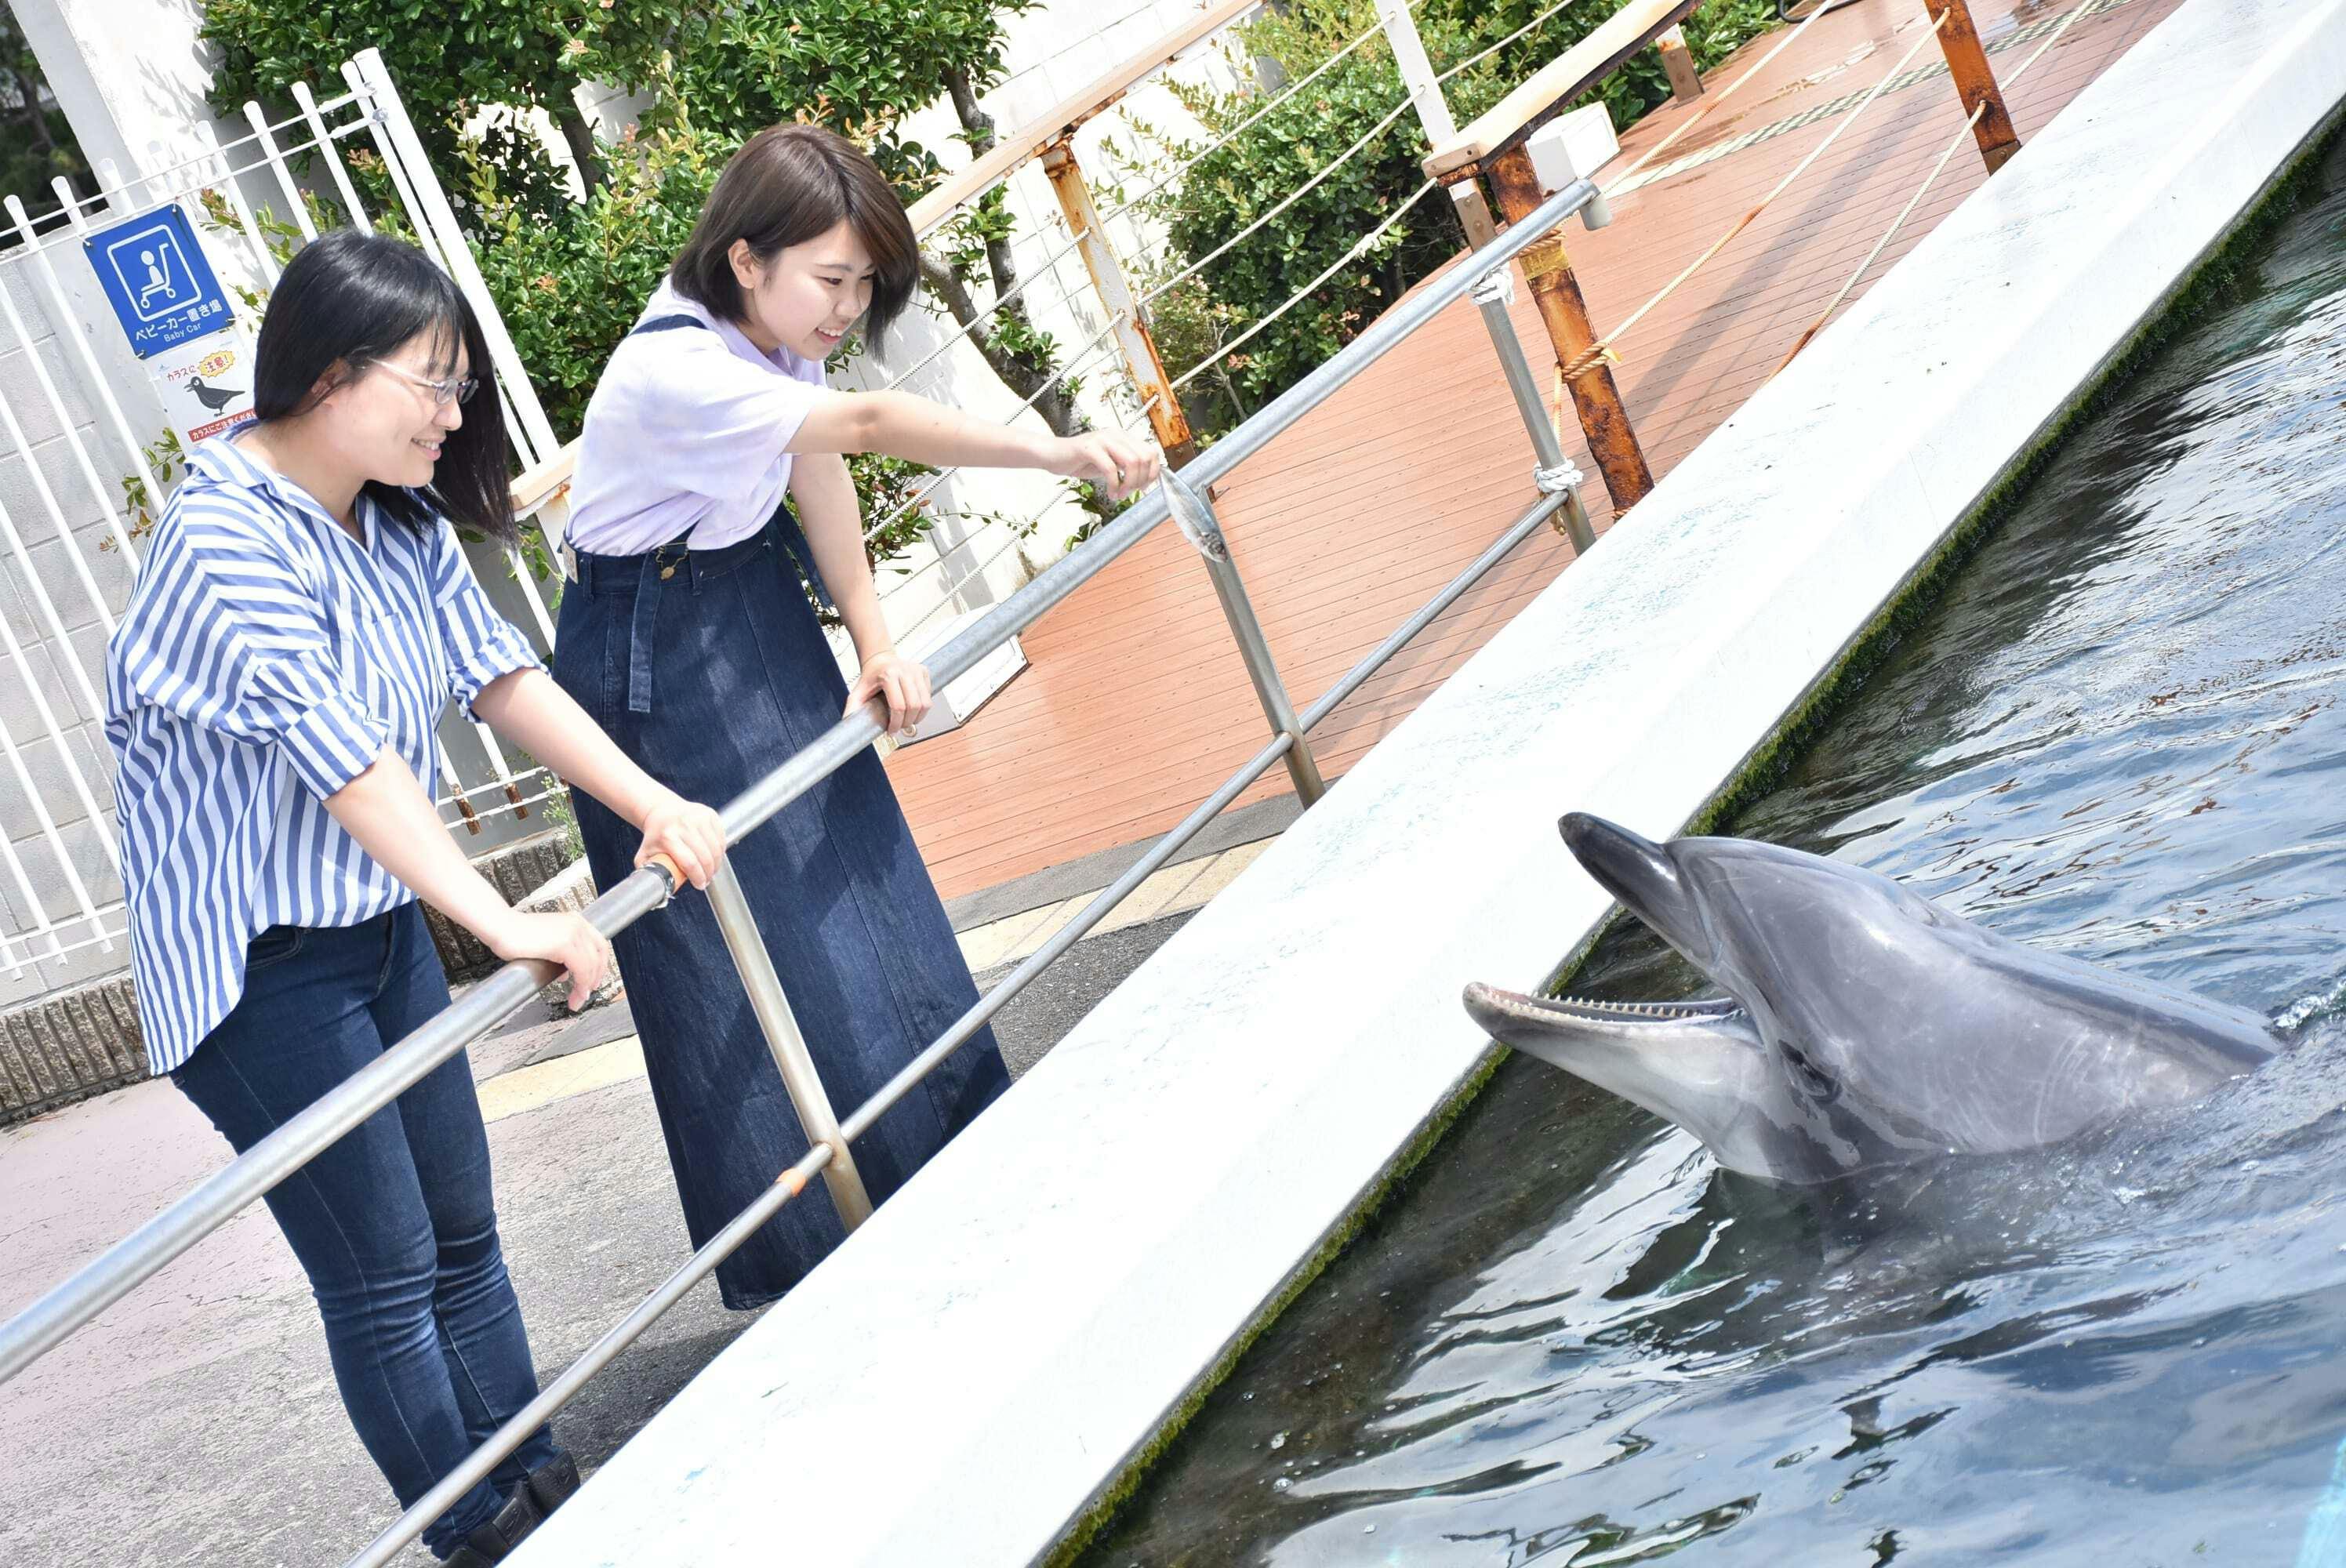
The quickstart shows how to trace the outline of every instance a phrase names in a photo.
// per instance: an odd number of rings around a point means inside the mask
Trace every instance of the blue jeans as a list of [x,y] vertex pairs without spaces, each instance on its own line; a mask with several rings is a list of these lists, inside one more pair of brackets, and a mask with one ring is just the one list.
[[[265,1198],[309,1278],[322,1317],[336,1381],[357,1433],[404,1507],[413,1503],[537,1393],[534,1367],[496,1232],[486,1135],[466,1057],[459,1053],[279,1185]],[[351,928],[271,927],[251,942],[242,999],[171,1078],[240,1154],[447,1006],[450,994],[419,904],[412,904]],[[560,1457],[547,1429],[541,1428],[494,1472],[427,1528],[423,1541],[444,1558],[529,1472]]]

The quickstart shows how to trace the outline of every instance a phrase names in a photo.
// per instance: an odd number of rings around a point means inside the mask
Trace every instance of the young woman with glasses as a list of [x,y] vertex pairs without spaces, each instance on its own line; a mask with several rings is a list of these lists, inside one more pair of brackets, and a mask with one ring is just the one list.
[[[466,861],[421,780],[437,776],[434,723],[453,698],[627,823],[636,860],[664,853],[702,885],[723,852],[716,815],[648,777],[547,677],[526,641],[492,608],[465,564],[458,527],[511,541],[507,444],[496,399],[472,396],[487,353],[478,321],[451,280],[411,246],[342,230],[301,249],[273,289],[257,350],[255,426],[197,446],[159,520],[137,589],[108,649],[109,737],[116,752],[134,973],[147,1053],[241,1153],[446,1007],[448,988],[417,900],[429,901],[505,959],[544,959],[567,971],[571,1005],[581,1004],[605,972],[600,940],[578,915],[517,913]],[[361,1439],[404,1506],[413,1504],[537,1393],[533,1364],[496,1232],[485,1132],[467,1061],[460,1052],[279,1185],[266,1199],[314,1288],[340,1393]],[[543,1428],[425,1529],[435,1554],[467,1566],[498,1560],[578,1483],[576,1470]]]

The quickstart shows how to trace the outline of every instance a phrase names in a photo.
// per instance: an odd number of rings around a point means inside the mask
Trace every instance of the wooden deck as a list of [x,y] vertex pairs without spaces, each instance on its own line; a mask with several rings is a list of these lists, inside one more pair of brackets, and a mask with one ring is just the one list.
[[[893,755],[887,764],[941,891],[949,899],[1163,831],[1201,800],[1268,738],[1263,720],[1200,562],[1169,525],[1112,565],[1024,637],[1032,667],[962,729]],[[1217,505],[1290,693],[1301,708],[1452,577],[1533,499],[1532,454],[1475,310],[1462,301],[1326,403],[1219,486]],[[1627,338],[1617,375],[1654,472],[1661,477],[1758,389],[1902,206],[1964,117],[1943,70],[1888,93],[1766,215]],[[1605,332],[1688,263],[1831,131],[1836,113],[1686,167],[1614,199],[1615,222],[1594,234],[1573,223],[1565,233],[1597,330]],[[1652,168],[1664,172],[1870,88],[1926,24],[1922,0],[1868,0],[1830,15]],[[1322,773],[1333,781],[1570,563],[1570,544],[1544,531],[1520,547],[1314,732]],[[2006,97],[2025,142],[2180,0],[2101,0]],[[2037,46],[1998,43],[2065,16],[2070,0],[1972,0],[2000,81]],[[1870,275],[1878,278],[1986,178],[1967,145]],[[1619,171],[1703,105],[1667,107],[1624,135]],[[1517,289],[1515,328],[1545,376],[1549,354],[1527,291]],[[1573,429],[1566,447],[1591,474],[1586,495],[1600,531],[1610,522],[1603,490]],[[1770,36],[1709,76],[1715,92],[1775,44]],[[1246,799],[1287,792],[1286,772],[1276,768]],[[1947,289],[1995,288],[1995,279],[1948,278]]]

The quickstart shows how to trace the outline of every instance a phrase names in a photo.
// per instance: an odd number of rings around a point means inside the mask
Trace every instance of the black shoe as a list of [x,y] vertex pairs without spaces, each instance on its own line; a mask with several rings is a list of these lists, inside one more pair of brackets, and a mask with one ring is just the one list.
[[504,1560],[545,1518],[527,1481],[509,1498],[494,1517],[470,1532],[454,1553],[443,1561],[443,1568],[484,1568]]
[[565,1454],[528,1473],[524,1487],[536,1504],[542,1517],[550,1515],[579,1488],[580,1481],[575,1460]]

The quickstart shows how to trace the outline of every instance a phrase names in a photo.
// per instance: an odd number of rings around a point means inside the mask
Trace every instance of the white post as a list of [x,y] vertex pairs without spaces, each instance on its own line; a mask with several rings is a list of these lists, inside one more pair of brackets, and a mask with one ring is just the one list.
[[1457,128],[1440,84],[1427,56],[1406,0],[1378,0],[1377,12],[1380,24],[1394,54],[1398,69],[1431,146],[1439,146],[1455,137]]
[[280,272],[273,255],[257,225],[234,169],[209,126],[200,127],[200,138],[209,149],[211,164],[218,171],[221,187],[243,236],[263,287],[273,287]]
[[257,102],[248,100],[243,107],[246,117],[253,128],[255,142],[273,171],[282,193],[290,207],[292,219],[306,242],[318,238],[306,204],[279,148],[264,112]]
[[290,89],[306,121],[320,153],[326,163],[354,227],[362,232],[372,232],[372,227],[332,134],[327,128],[308,83],[296,80]]
[[410,183],[420,206],[414,214],[420,227],[435,230],[449,270],[472,298],[499,376],[503,380],[523,428],[538,452],[551,454],[560,446],[482,277],[379,51],[371,47],[355,55],[353,63],[398,160],[411,162],[418,176]]
[[[1455,137],[1458,129],[1437,76],[1426,55],[1407,0],[1378,0],[1377,15],[1430,147],[1439,147]],[[1480,247],[1497,236],[1496,226],[1475,182],[1464,179],[1446,188],[1471,246]]]

